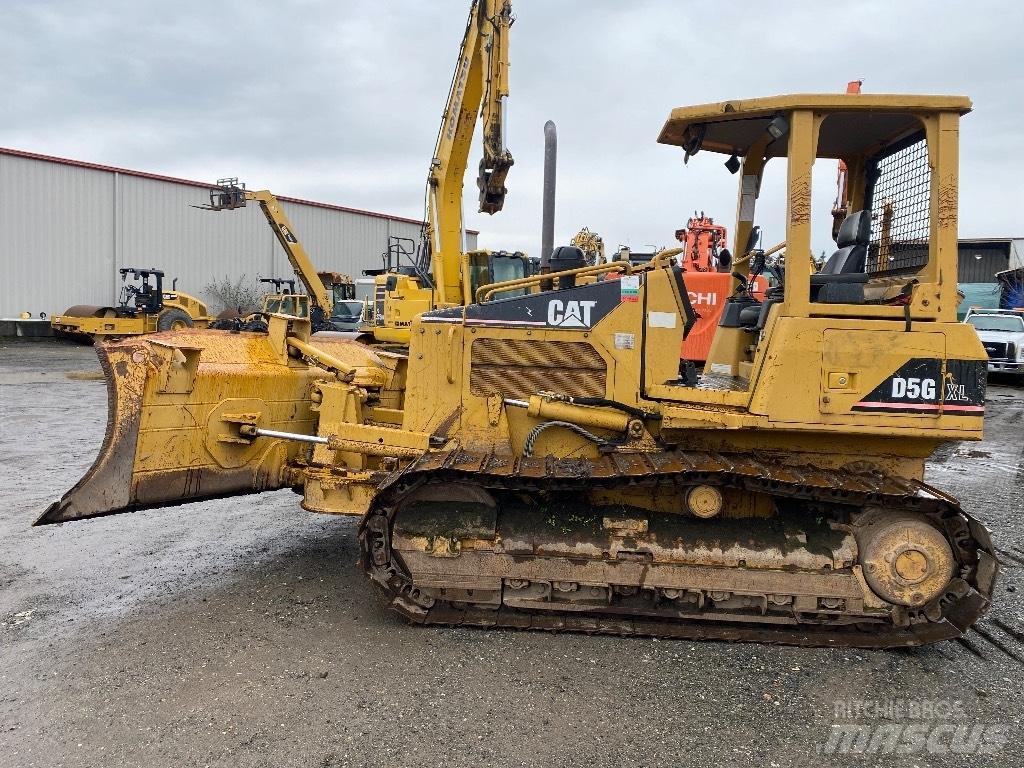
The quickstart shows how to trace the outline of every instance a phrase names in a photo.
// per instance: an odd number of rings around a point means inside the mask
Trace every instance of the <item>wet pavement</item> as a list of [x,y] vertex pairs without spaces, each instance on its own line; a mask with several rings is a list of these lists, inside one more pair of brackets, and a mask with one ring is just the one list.
[[[303,512],[290,490],[33,529],[32,520],[87,470],[102,438],[107,396],[91,348],[53,342],[0,342],[0,460],[3,505],[0,509],[0,766],[144,766],[667,765],[1019,765],[1019,708],[1024,689],[1024,388],[1011,379],[990,381],[985,441],[944,446],[931,462],[927,480],[953,493],[991,528],[1004,566],[992,613],[963,641],[905,651],[854,651],[407,626],[379,608],[356,565],[355,522]],[[919,726],[923,737],[914,744],[909,729]]]

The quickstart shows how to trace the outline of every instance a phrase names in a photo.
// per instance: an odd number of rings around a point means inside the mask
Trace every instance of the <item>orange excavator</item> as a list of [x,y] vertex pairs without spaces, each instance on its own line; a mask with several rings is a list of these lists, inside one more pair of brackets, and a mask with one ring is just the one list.
[[[848,177],[849,170],[846,163],[839,158],[837,176],[837,192],[832,212],[833,220],[833,228],[832,232],[833,240],[837,240],[840,227],[844,219],[851,211],[849,200]],[[845,93],[850,94],[861,94],[862,79],[848,81]]]
[[[727,247],[727,229],[702,212],[689,218],[685,228],[676,230],[675,237],[682,245],[682,251],[678,256],[684,271],[684,282],[698,319],[682,344],[680,359],[697,362],[705,361],[727,300],[734,292],[734,282],[731,272],[732,257]],[[750,293],[761,301],[768,284],[764,276],[750,277]]]
[[[731,271],[732,257],[727,248],[727,230],[702,211],[689,219],[685,228],[676,230],[675,237],[683,245],[678,257],[685,272],[684,281],[698,319],[682,344],[680,359],[702,364],[706,359],[727,299],[735,292]],[[848,171],[846,164],[841,158],[838,163],[837,192],[832,214],[834,219],[833,239],[837,239],[840,226],[847,215],[851,213],[847,183]],[[750,276],[747,289],[754,298],[762,302],[768,285],[766,278],[759,276]],[[848,81],[846,88],[846,94],[861,94],[862,79]]]

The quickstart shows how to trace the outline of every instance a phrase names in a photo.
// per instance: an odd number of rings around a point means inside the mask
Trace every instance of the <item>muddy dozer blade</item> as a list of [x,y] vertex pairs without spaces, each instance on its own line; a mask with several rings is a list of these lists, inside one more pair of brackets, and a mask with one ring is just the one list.
[[108,390],[107,426],[98,457],[81,480],[37,519],[39,525],[184,503],[201,499],[249,494],[287,486],[286,467],[302,448],[301,443],[265,438],[249,440],[239,437],[238,424],[251,423],[264,428],[309,434],[315,430],[315,418],[309,404],[311,369],[290,367],[273,351],[265,335],[186,330],[103,344],[96,347]]

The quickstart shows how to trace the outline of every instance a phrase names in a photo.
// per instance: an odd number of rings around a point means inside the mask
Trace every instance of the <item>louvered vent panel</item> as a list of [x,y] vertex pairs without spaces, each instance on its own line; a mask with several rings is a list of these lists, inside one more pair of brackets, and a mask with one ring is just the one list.
[[478,396],[495,394],[524,400],[539,391],[548,391],[580,397],[602,397],[606,396],[607,364],[590,344],[579,342],[508,340],[484,338],[473,341],[471,353],[471,393]]

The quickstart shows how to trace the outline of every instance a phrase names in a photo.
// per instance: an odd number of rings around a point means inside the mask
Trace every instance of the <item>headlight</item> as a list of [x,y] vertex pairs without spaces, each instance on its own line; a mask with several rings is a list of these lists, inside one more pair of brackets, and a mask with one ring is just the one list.
[[1016,358],[1018,362],[1024,361],[1024,344],[1014,345],[1016,348]]

